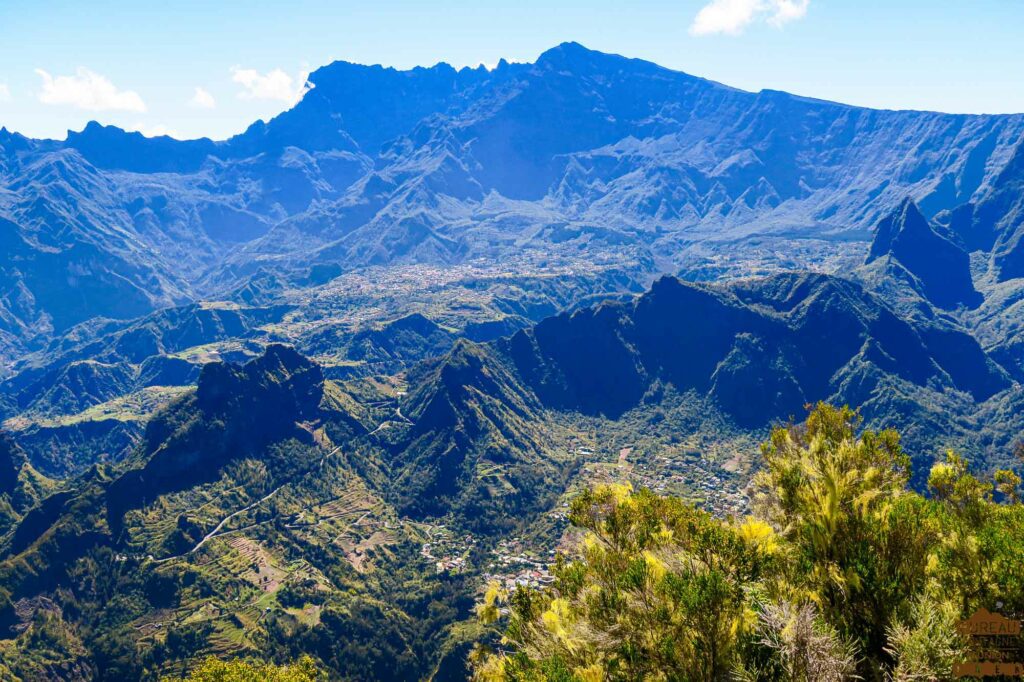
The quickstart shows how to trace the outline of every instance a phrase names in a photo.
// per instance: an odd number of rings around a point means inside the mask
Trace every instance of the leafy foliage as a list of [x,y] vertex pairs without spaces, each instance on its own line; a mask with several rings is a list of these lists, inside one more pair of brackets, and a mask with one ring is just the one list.
[[473,654],[477,680],[627,680],[660,679],[713,680],[733,676],[748,680],[944,679],[965,653],[965,645],[954,624],[982,605],[1018,611],[1024,589],[1020,567],[1024,517],[1011,476],[996,476],[1004,504],[996,502],[993,484],[972,476],[964,459],[952,453],[931,470],[931,499],[908,490],[910,460],[895,431],[862,431],[856,411],[818,404],[804,425],[776,428],[762,448],[765,468],[753,479],[754,515],[746,520],[719,520],[676,499],[611,484],[580,495],[572,505],[571,521],[586,532],[577,556],[557,562],[554,585],[543,591],[489,589],[477,611],[482,622],[492,624],[508,614],[499,651],[482,645]]
[[[211,657],[205,660],[184,679],[188,682],[315,682],[326,679],[310,657],[303,657],[297,663],[280,666],[268,663],[251,662],[238,660],[232,661],[221,661]],[[177,678],[165,677],[161,682],[172,682]]]

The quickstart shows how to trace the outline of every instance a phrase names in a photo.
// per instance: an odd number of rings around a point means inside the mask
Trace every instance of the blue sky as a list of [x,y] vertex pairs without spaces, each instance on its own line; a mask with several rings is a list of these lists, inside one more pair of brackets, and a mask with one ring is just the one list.
[[237,2],[233,0],[148,2],[117,0],[35,0],[30,3],[0,1],[0,124],[28,135],[61,138],[93,119],[149,133],[169,132],[179,137],[228,137],[258,118],[267,118],[291,106],[300,93],[304,73],[337,59],[405,68],[445,61],[455,65],[493,64],[500,58],[532,62],[540,52],[562,41],[575,40],[591,48],[643,58],[749,90],[769,88],[867,106],[986,113],[1024,112],[1024,3],[1020,0],[655,0],[567,2],[528,0],[509,2],[449,0],[354,3],[341,1]]

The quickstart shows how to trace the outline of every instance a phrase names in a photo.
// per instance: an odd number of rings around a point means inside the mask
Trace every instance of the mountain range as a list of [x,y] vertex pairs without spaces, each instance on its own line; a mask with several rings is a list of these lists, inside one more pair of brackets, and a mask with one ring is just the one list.
[[471,610],[483,577],[530,581],[569,539],[565,509],[575,492],[596,482],[619,481],[677,494],[721,516],[746,514],[745,486],[758,466],[756,446],[772,425],[799,421],[818,400],[855,406],[871,429],[899,428],[912,465],[912,485],[923,488],[930,464],[952,447],[982,470],[1008,465],[1024,424],[1024,115],[982,116],[866,109],[771,91],[750,93],[641,61],[565,43],[526,63],[457,70],[445,64],[407,71],[337,62],[311,73],[308,91],[295,107],[226,141],[151,138],[94,123],[60,141],[0,134],[0,678],[131,679],[180,672],[199,656],[252,654],[283,659],[310,652],[339,679],[465,679],[467,652],[480,637]]
[[[138,444],[123,461],[62,480],[46,479],[11,438],[0,442],[0,502],[6,529],[0,549],[0,621],[17,643],[47,622],[63,627],[62,646],[16,662],[74,679],[132,674],[211,650],[223,653],[254,651],[269,635],[304,651],[321,639],[364,642],[371,649],[331,665],[338,674],[391,679],[435,673],[464,676],[464,640],[457,622],[469,616],[468,605],[428,617],[401,596],[406,587],[381,579],[380,570],[422,581],[429,593],[452,588],[430,577],[409,551],[445,541],[423,536],[423,529],[454,527],[488,551],[511,532],[558,533],[558,503],[608,458],[635,458],[641,468],[677,465],[695,456],[679,439],[697,433],[728,444],[747,443],[769,425],[797,418],[805,404],[821,400],[859,405],[868,425],[900,425],[916,472],[923,472],[941,448],[956,443],[975,453],[1009,452],[1013,435],[1024,430],[1020,366],[1000,364],[967,332],[939,314],[928,320],[904,315],[856,280],[815,273],[783,273],[708,285],[663,276],[642,296],[580,308],[483,344],[460,338],[441,356],[412,365],[396,385],[378,376],[337,382],[289,346],[273,344],[243,366],[215,360],[202,366],[195,389],[187,390],[149,420]],[[396,652],[403,664],[383,674],[382,614],[355,611],[354,594],[433,632],[406,629]],[[53,601],[79,574],[116,568],[115,594],[135,596],[119,610],[117,631],[91,588],[77,587]],[[145,635],[157,613],[179,624],[206,623],[192,648],[167,651],[169,640]],[[920,234],[914,207],[905,204],[878,234]],[[694,470],[714,465],[729,482],[706,503],[742,484],[743,476],[699,453]],[[409,318],[397,322],[403,333],[437,334],[437,325]],[[238,582],[230,573],[239,552],[255,567]],[[279,615],[263,624],[248,601]],[[472,581],[458,584],[452,599],[464,600]],[[596,452],[577,445],[597,432]],[[120,649],[113,652],[107,639],[116,631]],[[74,671],[47,667],[74,660]]]
[[309,75],[310,90],[294,108],[225,142],[148,137],[93,123],[62,141],[29,139],[6,130],[0,132],[0,227],[3,241],[1,331],[8,360],[93,317],[128,319],[171,304],[216,297],[268,269],[293,282],[318,265],[344,269],[401,263],[461,263],[477,258],[545,258],[601,252],[618,259],[626,252],[655,262],[659,271],[695,265],[694,258],[729,253],[755,267],[780,266],[772,250],[792,254],[783,267],[859,255],[875,223],[910,196],[928,218],[939,217],[962,247],[987,254],[983,270],[999,282],[1017,276],[1022,261],[1019,200],[1024,117],[951,115],[926,112],[869,110],[770,91],[749,93],[651,64],[566,43],[544,53],[532,64],[501,63],[494,69],[455,69],[445,64],[407,71],[337,62]]

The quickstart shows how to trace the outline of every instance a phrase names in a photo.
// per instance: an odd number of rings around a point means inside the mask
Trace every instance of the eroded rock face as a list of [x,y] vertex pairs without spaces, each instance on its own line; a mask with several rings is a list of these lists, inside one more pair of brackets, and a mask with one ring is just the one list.
[[1024,139],[1018,145],[1013,157],[993,183],[990,191],[978,204],[976,229],[983,233],[991,234],[995,240],[993,251],[993,263],[997,270],[1001,281],[1024,277]]
[[218,362],[206,365],[200,375],[196,394],[198,406],[208,415],[221,415],[231,412],[246,411],[254,422],[275,423],[283,419],[293,422],[314,418],[323,395],[324,378],[321,367],[306,358],[289,346],[275,344],[267,347],[263,355],[241,366]]
[[937,233],[911,200],[907,198],[897,210],[879,222],[866,262],[869,264],[878,259],[888,257],[896,261],[908,271],[919,283],[922,294],[936,306],[948,309],[964,306],[974,308],[982,302],[982,296],[975,288],[971,276],[969,255],[952,241]]

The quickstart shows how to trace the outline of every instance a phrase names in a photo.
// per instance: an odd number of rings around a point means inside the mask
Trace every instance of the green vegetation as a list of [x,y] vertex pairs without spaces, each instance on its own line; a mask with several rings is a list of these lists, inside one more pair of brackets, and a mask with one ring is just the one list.
[[[304,657],[294,664],[280,666],[267,663],[241,661],[220,661],[212,657],[205,660],[184,679],[188,682],[315,682],[326,678],[317,668],[313,660],[308,657]],[[165,677],[161,682],[172,682],[179,678]]]
[[982,606],[1019,614],[1024,604],[1024,508],[1018,502],[1020,479],[1007,471],[997,472],[991,483],[969,474],[966,461],[953,453],[931,469],[929,498],[908,490],[910,460],[895,431],[857,433],[860,418],[852,410],[819,404],[804,425],[775,429],[763,447],[764,469],[753,478],[754,515],[744,520],[719,520],[676,499],[612,484],[579,495],[572,505],[570,521],[586,532],[576,557],[557,561],[553,586],[542,591],[489,589],[477,611],[484,624],[499,622],[505,607],[509,614],[498,650],[483,645],[473,653],[477,680],[561,680],[722,679],[731,675],[744,680],[946,679],[967,645],[956,632],[955,623]]
[[[408,426],[395,401],[401,382],[386,380],[337,383],[323,380],[319,368],[288,349],[276,347],[244,367],[211,363],[201,376],[198,389],[151,420],[139,450],[121,466],[98,467],[30,510],[24,519],[13,506],[14,531],[0,538],[0,649],[8,677],[19,680],[84,678],[122,680],[183,676],[207,656],[288,661],[309,653],[336,679],[418,679],[435,669],[452,623],[470,618],[474,585],[469,576],[439,574],[420,554],[425,531],[396,512],[387,495],[387,455],[369,432],[386,419],[394,423],[378,433],[403,440]],[[10,442],[3,463],[11,500],[21,500],[16,476],[26,457]],[[452,666],[462,667],[467,646],[452,654]]]
[[186,386],[151,386],[90,407],[76,414],[60,415],[53,417],[29,417],[21,416],[11,418],[4,423],[4,427],[12,431],[17,431],[36,425],[47,428],[54,428],[92,421],[116,420],[121,421],[144,421],[167,406],[176,399],[192,391],[194,387]]
[[[621,413],[579,408],[597,369],[613,367],[587,349],[567,355],[544,332],[509,341],[488,345],[459,340],[447,355],[397,375],[328,380],[319,366],[286,347],[275,346],[243,366],[214,362],[204,366],[197,387],[151,419],[134,453],[122,462],[97,466],[75,479],[27,488],[27,456],[14,446],[5,458],[9,530],[0,540],[0,649],[8,677],[21,680],[86,677],[101,680],[181,678],[207,659],[288,662],[308,655],[335,680],[466,679],[473,645],[498,642],[494,618],[509,609],[505,644],[476,653],[477,674],[521,678],[826,679],[928,674],[947,669],[964,646],[949,625],[980,603],[1018,605],[1021,584],[1020,480],[1009,469],[978,480],[954,454],[932,469],[930,498],[911,492],[911,460],[895,433],[864,431],[853,412],[820,407],[801,428],[775,429],[757,462],[755,445],[766,432],[738,425],[715,396],[671,377],[645,375]],[[501,585],[484,600],[484,624],[472,612],[480,590],[490,579]],[[932,463],[928,452],[914,449],[915,461]],[[596,322],[590,338],[609,337]]]
[[25,513],[58,488],[58,484],[37,472],[28,462],[24,453],[14,440],[4,433],[0,433],[0,536],[2,536],[21,519]]

